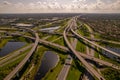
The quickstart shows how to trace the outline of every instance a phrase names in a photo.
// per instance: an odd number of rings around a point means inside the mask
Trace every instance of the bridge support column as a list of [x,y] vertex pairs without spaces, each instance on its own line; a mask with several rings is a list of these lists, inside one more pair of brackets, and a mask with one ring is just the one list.
[[30,62],[30,59],[28,59],[28,62]]
[[18,73],[17,71],[16,76],[19,77],[19,72]]

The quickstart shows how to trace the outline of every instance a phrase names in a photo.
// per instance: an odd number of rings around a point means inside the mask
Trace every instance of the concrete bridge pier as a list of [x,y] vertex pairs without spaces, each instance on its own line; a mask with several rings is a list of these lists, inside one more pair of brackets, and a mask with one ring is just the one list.
[[27,62],[30,62],[32,60],[28,59]]
[[16,74],[17,78],[18,77],[20,76],[18,71]]

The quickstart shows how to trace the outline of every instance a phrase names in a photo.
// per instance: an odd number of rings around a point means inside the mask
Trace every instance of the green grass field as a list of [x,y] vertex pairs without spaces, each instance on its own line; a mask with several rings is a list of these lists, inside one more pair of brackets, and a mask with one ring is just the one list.
[[84,74],[84,70],[86,69],[84,69],[79,61],[74,59],[73,61],[70,69],[66,80],[80,80],[80,78],[82,74],[83,72]]
[[86,50],[86,46],[82,43],[79,41],[77,43],[76,50],[84,53]]

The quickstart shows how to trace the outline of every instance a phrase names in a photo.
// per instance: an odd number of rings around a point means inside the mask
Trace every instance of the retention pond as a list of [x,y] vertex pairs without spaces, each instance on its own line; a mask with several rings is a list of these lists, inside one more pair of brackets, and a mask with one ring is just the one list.
[[0,57],[2,57],[20,48],[26,45],[26,43],[24,42],[7,42],[7,44],[1,49],[0,53]]
[[35,80],[40,80],[45,76],[48,71],[54,67],[55,67],[58,62],[59,58],[58,59],[58,55],[51,51],[46,51],[44,54],[43,58],[42,59],[41,65],[35,77]]

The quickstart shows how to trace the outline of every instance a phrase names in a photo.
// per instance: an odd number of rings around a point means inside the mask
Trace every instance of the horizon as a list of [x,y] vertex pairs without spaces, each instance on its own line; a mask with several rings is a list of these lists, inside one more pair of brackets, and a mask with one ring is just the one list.
[[120,14],[120,13],[69,13],[65,12],[67,13],[0,13],[0,15],[3,14],[3,15],[6,14]]
[[26,1],[22,0],[9,0],[11,1],[7,0],[1,0],[0,3],[0,14],[5,14],[9,13],[12,14],[16,13],[14,14],[31,13],[120,13],[120,1],[118,0],[106,0],[108,1],[104,0],[63,0],[65,1],[57,0],[24,0]]

